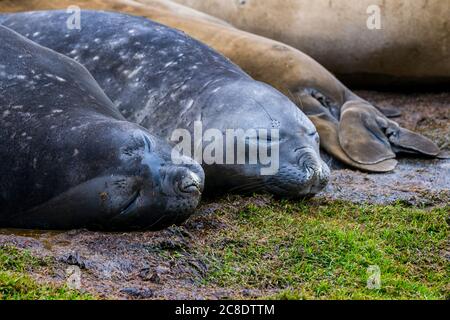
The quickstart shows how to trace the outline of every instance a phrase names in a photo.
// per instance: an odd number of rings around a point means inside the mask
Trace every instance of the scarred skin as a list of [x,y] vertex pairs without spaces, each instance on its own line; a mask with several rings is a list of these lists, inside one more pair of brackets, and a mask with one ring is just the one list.
[[[192,37],[205,43],[226,56],[257,80],[268,83],[289,97],[311,119],[318,130],[321,140],[321,147],[336,159],[351,167],[366,171],[381,172],[391,171],[396,167],[395,153],[405,151],[403,146],[393,143],[385,133],[402,131],[395,122],[388,119],[373,106],[353,93],[317,62],[300,51],[282,43],[239,30],[213,18],[208,18],[201,14],[167,0],[145,0],[133,1],[129,0],[61,1],[36,0],[14,1],[9,0],[0,2],[2,11],[14,12],[27,10],[64,8],[75,4],[82,8],[114,10],[147,17],[166,25],[182,30]],[[363,112],[369,117],[378,134],[376,139],[367,134],[363,135],[367,140],[349,142],[347,138],[353,134],[346,129],[346,134],[340,134],[341,112],[346,103],[351,104],[353,112]],[[439,148],[427,139],[418,135],[408,135],[407,152],[435,156],[439,154]],[[362,160],[361,155],[367,154],[367,150],[378,150],[381,154],[372,154],[369,159]],[[367,132],[366,123],[360,122],[355,132]],[[379,144],[379,140],[383,141],[381,146],[370,148]],[[420,146],[415,148],[410,148],[411,144]],[[342,148],[349,145],[353,148]],[[359,111],[355,104],[359,105]]]
[[184,221],[199,203],[204,181],[204,173],[200,166],[191,159],[183,158],[184,164],[173,165],[170,146],[138,125],[127,121],[117,110],[86,69],[75,61],[43,47],[0,25],[0,35],[2,42],[0,49],[0,143],[0,227],[55,229],[85,228],[109,230],[156,229]]

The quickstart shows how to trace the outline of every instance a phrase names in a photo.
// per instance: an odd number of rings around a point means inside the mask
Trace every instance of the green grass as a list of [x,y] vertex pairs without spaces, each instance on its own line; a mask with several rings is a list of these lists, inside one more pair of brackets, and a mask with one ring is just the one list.
[[[272,200],[265,198],[250,198],[232,197],[216,205],[215,214],[194,216],[190,223],[201,223],[204,227],[192,230],[185,245],[155,250],[153,254],[159,255],[159,259],[181,265],[200,260],[208,266],[208,270],[199,272],[195,282],[199,287],[228,288],[234,292],[231,297],[242,298],[243,289],[256,289],[270,299],[450,299],[450,269],[449,206],[438,208],[414,208],[403,202],[388,206],[378,205],[358,205],[345,202],[314,199],[302,202]],[[88,299],[93,297],[62,287],[38,283],[30,277],[34,270],[51,267],[51,262],[36,258],[26,251],[8,247],[0,247],[0,299]],[[377,266],[381,272],[381,285],[379,289],[370,289],[366,286],[369,276],[367,269],[371,266]]]
[[[356,205],[340,201],[330,202],[313,200],[305,202],[274,201],[260,207],[250,204],[239,210],[221,210],[219,217],[228,227],[210,232],[207,244],[200,247],[210,266],[210,272],[204,284],[213,284],[223,287],[265,289],[273,289],[278,293],[267,297],[277,299],[449,299],[450,274],[449,262],[444,256],[444,250],[448,252],[449,230],[447,220],[450,207],[429,209],[409,207],[401,203],[391,206],[369,205]],[[381,272],[381,287],[377,289],[367,289],[368,266],[378,266]]]
[[37,268],[44,267],[47,263],[47,261],[32,256],[29,252],[11,247],[7,246],[0,246],[0,300],[22,300],[27,299],[38,300],[49,300],[62,299],[66,300],[81,299],[90,299],[91,296],[79,293],[78,291],[71,290],[64,286],[57,286],[49,284],[40,284],[27,275]]

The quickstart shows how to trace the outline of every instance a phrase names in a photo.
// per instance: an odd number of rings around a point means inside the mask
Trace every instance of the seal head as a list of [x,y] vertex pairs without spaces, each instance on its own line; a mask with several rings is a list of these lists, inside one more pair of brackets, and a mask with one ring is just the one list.
[[[244,132],[244,135],[236,135],[236,146],[245,145],[245,158],[248,162],[244,165],[237,163],[216,164],[209,166],[204,166],[206,174],[210,174],[217,177],[212,181],[207,181],[207,186],[214,185],[214,189],[219,189],[243,192],[251,192],[264,191],[285,197],[301,197],[314,195],[325,187],[329,179],[330,171],[327,165],[320,157],[318,133],[311,121],[286,97],[271,87],[263,83],[245,79],[235,79],[231,81],[217,82],[207,91],[215,94],[206,94],[197,101],[205,106],[202,111],[202,117],[206,127],[219,128],[224,134],[228,130]],[[258,153],[258,160],[256,164],[249,163],[253,151],[265,149],[269,152]],[[224,170],[224,165],[231,173],[226,175],[212,174]],[[265,161],[261,158],[269,154],[270,161]],[[257,133],[252,135],[252,131]]]
[[202,168],[191,159],[183,158],[175,162],[169,145],[151,134],[139,125],[126,121],[83,66],[68,58],[26,39],[8,28],[0,26],[0,36],[2,40],[0,55],[5,62],[0,65],[0,124],[1,158],[0,173],[2,177],[0,185],[0,225],[4,227],[62,229],[86,227],[100,229],[157,229],[186,219],[197,205],[203,188],[204,174]]

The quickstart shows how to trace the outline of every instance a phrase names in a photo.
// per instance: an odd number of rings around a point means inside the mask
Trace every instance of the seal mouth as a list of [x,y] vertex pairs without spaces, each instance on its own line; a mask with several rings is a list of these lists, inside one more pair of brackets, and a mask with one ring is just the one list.
[[182,193],[200,193],[199,185],[194,183],[187,185],[183,185],[179,186]]
[[300,160],[300,165],[294,165],[282,167],[277,175],[273,176],[269,180],[265,182],[267,189],[276,196],[290,199],[294,198],[310,198],[325,188],[329,180],[329,170],[325,163],[321,161],[306,162]]
[[200,194],[201,192],[200,182],[196,179],[194,179],[191,177],[183,179],[183,180],[178,182],[178,189],[179,189],[181,193],[190,194],[196,193]]
[[197,195],[197,196],[201,195],[202,191],[202,182],[199,176],[193,172],[188,171],[183,174],[180,178],[175,180],[175,186],[176,192],[180,195],[186,196]]
[[138,190],[132,197],[124,206],[122,210],[120,211],[119,215],[121,216],[128,215],[137,209],[137,204],[140,193],[140,190]]

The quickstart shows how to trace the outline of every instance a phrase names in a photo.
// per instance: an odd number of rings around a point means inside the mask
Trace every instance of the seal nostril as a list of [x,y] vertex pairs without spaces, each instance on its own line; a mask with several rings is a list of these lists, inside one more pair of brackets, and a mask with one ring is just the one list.
[[306,173],[305,180],[306,180],[313,184],[319,183],[321,179],[323,166],[322,165],[321,160],[316,154],[311,151],[305,151],[306,147],[301,149],[305,152],[298,158],[298,164],[301,170],[304,170]]
[[201,182],[200,177],[198,177],[195,173],[191,172],[187,173],[189,174],[183,176],[181,180],[177,183],[178,189],[183,193],[201,193]]

